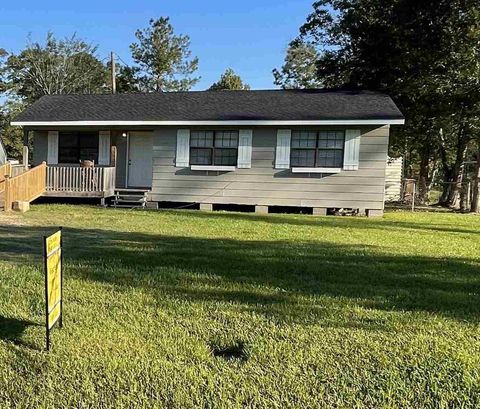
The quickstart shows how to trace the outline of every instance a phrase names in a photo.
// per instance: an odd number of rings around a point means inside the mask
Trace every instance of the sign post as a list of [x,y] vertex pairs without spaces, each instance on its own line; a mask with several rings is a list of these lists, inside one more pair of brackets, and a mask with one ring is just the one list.
[[50,351],[50,332],[58,321],[59,327],[63,327],[63,268],[62,245],[62,227],[56,232],[49,236],[44,236],[44,257],[45,279],[45,294],[46,316],[46,350]]

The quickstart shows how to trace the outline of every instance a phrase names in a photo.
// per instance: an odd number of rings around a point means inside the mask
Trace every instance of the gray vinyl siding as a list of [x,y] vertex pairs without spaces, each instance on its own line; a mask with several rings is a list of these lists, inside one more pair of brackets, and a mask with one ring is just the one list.
[[[253,130],[252,153],[252,164],[250,169],[238,169],[234,172],[220,173],[216,172],[192,171],[188,168],[175,168],[177,127],[160,127],[153,130],[153,176],[150,200],[155,201],[188,202],[222,204],[236,204],[272,206],[339,207],[369,209],[384,209],[385,171],[387,158],[389,127],[349,127],[362,130],[360,150],[360,162],[358,171],[344,171],[340,173],[323,177],[318,174],[292,174],[289,169],[274,169],[277,134],[277,127],[245,127]],[[126,138],[122,138],[120,131],[112,132],[112,143],[117,146],[117,187],[123,187],[125,182],[126,152]],[[48,140],[47,131],[35,130],[34,135],[33,161],[35,165],[47,160]],[[322,129],[346,129],[337,127],[325,127]]]
[[[339,207],[369,209],[384,209],[385,169],[387,157],[389,126],[364,128],[352,126],[350,128],[363,129],[360,148],[360,162],[358,171],[344,171],[340,173],[323,177],[317,174],[292,174],[289,169],[274,169],[277,134],[277,128],[253,127],[252,160],[252,169],[238,169],[234,172],[220,173],[216,172],[192,171],[188,168],[175,168],[175,161],[177,128],[173,127],[159,128],[154,131],[153,154],[153,180],[150,200],[155,201],[190,202],[202,203],[260,205],[268,206]],[[342,129],[337,127],[324,127],[324,129]]]

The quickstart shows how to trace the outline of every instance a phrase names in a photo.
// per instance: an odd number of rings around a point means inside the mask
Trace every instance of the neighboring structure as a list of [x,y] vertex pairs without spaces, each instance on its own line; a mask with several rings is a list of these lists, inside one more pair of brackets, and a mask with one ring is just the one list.
[[0,166],[5,164],[7,161],[7,156],[5,148],[1,139],[0,140]]
[[[33,160],[35,164],[46,161],[49,167],[49,193],[57,195],[81,196],[85,184],[90,184],[90,189],[101,188],[114,169],[116,188],[144,188],[149,190],[148,200],[151,206],[158,202],[199,203],[201,208],[210,209],[216,205],[235,204],[255,206],[256,212],[268,212],[269,206],[289,206],[313,208],[315,214],[325,214],[327,209],[350,208],[371,215],[382,215],[384,206],[385,176],[390,125],[404,124],[403,115],[387,95],[365,91],[316,90],[272,90],[268,91],[218,91],[136,94],[45,96],[20,115],[11,125],[23,126],[26,137],[31,130],[34,143]],[[79,172],[79,161],[88,159],[95,162],[96,176]],[[116,157],[112,158],[112,145],[116,148]]]
[[403,158],[401,157],[399,158],[388,158],[387,161],[386,173],[385,184],[385,202],[397,202],[401,200],[402,181],[403,175]]

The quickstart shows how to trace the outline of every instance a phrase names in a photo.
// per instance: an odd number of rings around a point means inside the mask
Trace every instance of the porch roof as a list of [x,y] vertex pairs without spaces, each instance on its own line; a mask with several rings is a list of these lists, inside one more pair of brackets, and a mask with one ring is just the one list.
[[324,90],[273,90],[251,91],[212,91],[87,95],[55,95],[42,97],[13,121],[12,125],[30,126],[65,125],[179,125],[217,123],[272,125],[279,125],[335,123],[344,124],[401,124],[405,121],[403,115],[388,95],[368,91]]

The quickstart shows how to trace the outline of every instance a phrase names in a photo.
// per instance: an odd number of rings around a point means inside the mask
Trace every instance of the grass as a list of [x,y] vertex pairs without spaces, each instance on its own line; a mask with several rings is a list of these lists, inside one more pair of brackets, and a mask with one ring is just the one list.
[[[36,205],[30,213],[0,216],[0,407],[115,407],[230,408],[235,407],[472,408],[480,406],[480,217],[454,214],[389,213],[382,219],[280,215],[260,216],[232,213],[122,211],[84,206]],[[65,226],[65,328],[53,331],[53,351],[44,353],[44,312],[41,237],[58,225]]]

